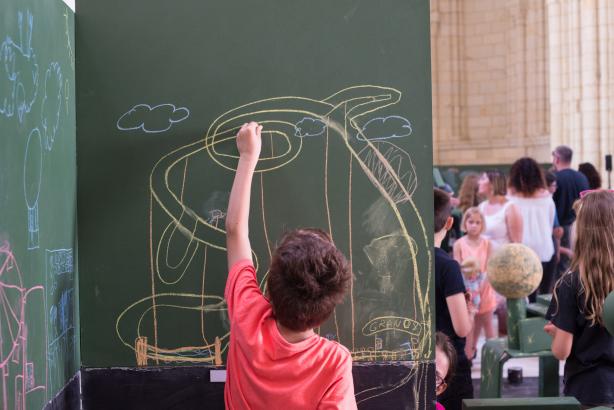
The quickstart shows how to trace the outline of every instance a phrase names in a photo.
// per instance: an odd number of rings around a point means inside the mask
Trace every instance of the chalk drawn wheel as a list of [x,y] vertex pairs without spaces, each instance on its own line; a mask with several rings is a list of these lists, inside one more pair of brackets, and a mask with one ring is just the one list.
[[0,244],[0,315],[3,319],[0,323],[0,371],[8,372],[5,369],[13,363],[18,361],[19,348],[21,345],[21,339],[24,323],[23,311],[22,307],[25,302],[25,289],[23,288],[21,276],[15,260],[8,244]]

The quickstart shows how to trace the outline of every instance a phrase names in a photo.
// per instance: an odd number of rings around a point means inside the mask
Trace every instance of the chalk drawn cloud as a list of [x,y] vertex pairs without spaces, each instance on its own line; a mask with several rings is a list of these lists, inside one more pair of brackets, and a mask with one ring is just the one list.
[[361,130],[357,134],[357,139],[361,141],[376,141],[406,137],[412,134],[412,127],[409,120],[400,116],[390,116],[386,117],[380,117],[374,118],[365,123]]
[[295,136],[300,138],[309,137],[313,137],[323,135],[326,129],[326,124],[322,121],[318,119],[310,117],[305,117],[295,124]]
[[184,107],[177,107],[172,104],[161,104],[153,107],[147,104],[138,104],[121,116],[117,122],[117,128],[122,131],[140,130],[146,133],[159,133],[167,131],[175,124],[185,120],[189,117],[190,113],[189,109]]

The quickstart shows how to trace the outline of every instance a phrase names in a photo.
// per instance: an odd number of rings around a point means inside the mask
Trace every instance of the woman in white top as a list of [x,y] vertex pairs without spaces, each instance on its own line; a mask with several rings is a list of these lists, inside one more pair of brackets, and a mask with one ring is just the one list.
[[[541,260],[543,269],[543,276],[538,290],[540,294],[551,293],[554,279],[555,261],[554,255],[555,251],[552,239],[554,222],[554,217],[556,210],[551,194],[547,190],[543,172],[535,160],[526,157],[518,160],[511,166],[509,182],[509,200],[517,206],[522,216],[523,228],[522,243],[534,250]],[[532,303],[536,298],[536,291],[528,297]]]
[[508,243],[517,243],[522,241],[523,226],[522,217],[517,206],[506,198],[507,190],[507,182],[505,176],[500,172],[496,170],[483,173],[479,180],[478,191],[479,195],[487,198],[484,202],[480,203],[479,208],[486,220],[486,227],[483,235],[490,240],[494,252],[501,246]]

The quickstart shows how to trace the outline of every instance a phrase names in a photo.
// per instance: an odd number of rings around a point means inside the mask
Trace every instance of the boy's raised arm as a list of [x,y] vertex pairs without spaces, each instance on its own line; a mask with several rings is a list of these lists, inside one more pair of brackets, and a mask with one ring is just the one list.
[[262,127],[255,122],[243,124],[237,135],[237,145],[240,156],[229,200],[225,227],[226,231],[227,257],[229,270],[237,262],[244,259],[252,260],[248,228],[250,204],[251,184],[255,168],[260,154],[261,144],[261,133]]

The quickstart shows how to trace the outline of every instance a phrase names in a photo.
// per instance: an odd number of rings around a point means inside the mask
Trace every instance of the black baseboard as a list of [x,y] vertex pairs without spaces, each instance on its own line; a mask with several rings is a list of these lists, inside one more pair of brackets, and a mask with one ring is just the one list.
[[[224,382],[210,382],[210,372],[219,368],[203,366],[184,366],[180,367],[116,368],[82,368],[80,372],[44,410],[74,409],[93,410],[137,410],[141,409],[154,410],[187,410],[224,409]],[[434,394],[433,388],[434,374],[434,363],[387,362],[385,363],[355,363],[353,369],[353,374],[358,408],[362,410],[397,409],[401,410],[418,409],[430,410],[433,406]],[[81,390],[82,407],[79,407],[79,386]]]
[[80,393],[80,372],[77,372],[57,394],[54,398],[45,405],[44,410],[78,410],[82,409],[80,401],[81,400]]

